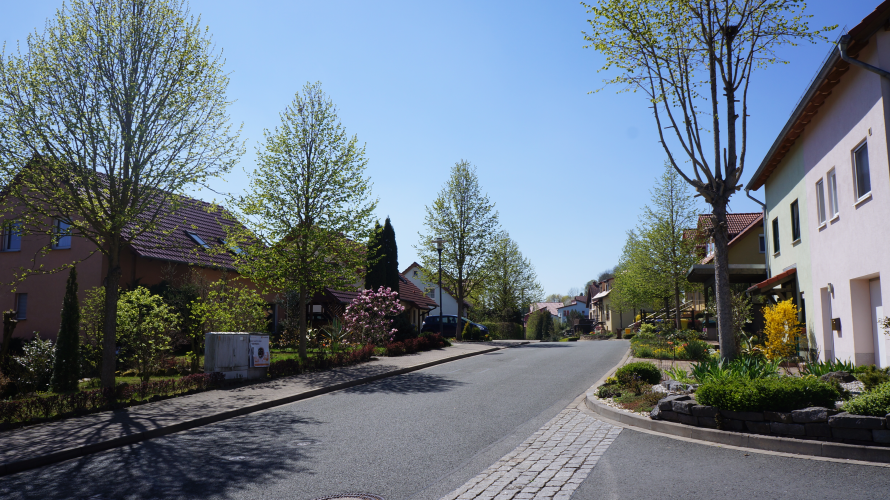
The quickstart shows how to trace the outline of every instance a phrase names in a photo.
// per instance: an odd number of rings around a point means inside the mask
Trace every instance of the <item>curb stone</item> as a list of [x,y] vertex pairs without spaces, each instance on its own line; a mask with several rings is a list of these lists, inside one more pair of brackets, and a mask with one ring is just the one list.
[[483,350],[459,354],[436,360],[393,370],[310,390],[280,398],[267,400],[230,410],[191,419],[141,432],[93,443],[76,446],[42,455],[0,464],[0,477],[119,447],[203,426],[275,407],[391,377],[431,367],[437,365],[465,358],[501,350],[513,346],[498,346]]

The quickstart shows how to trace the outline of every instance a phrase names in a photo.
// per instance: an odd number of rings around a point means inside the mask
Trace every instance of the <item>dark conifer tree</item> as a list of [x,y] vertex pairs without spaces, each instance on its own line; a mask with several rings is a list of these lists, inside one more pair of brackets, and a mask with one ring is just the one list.
[[62,392],[76,390],[78,386],[78,378],[80,369],[79,356],[79,343],[80,339],[79,332],[80,312],[77,294],[78,287],[76,269],[72,267],[68,277],[61,315],[61,324],[55,347],[53,374],[51,384],[54,392]]
[[369,238],[367,248],[367,261],[365,275],[365,289],[376,290],[385,284],[385,280],[382,269],[382,249],[381,240],[382,228],[378,221]]
[[384,279],[383,286],[391,289],[396,292],[400,292],[400,285],[398,263],[398,252],[395,233],[388,216],[381,232],[381,266]]

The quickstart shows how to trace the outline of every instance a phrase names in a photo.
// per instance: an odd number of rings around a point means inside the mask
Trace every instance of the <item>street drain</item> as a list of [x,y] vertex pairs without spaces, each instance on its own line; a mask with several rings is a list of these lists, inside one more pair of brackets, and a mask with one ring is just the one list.
[[381,497],[376,495],[363,493],[346,493],[344,494],[340,494],[323,497],[314,500],[385,500]]

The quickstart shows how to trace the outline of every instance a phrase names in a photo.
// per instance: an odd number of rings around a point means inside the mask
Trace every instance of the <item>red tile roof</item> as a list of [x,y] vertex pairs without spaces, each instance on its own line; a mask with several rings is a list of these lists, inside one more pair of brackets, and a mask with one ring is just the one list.
[[[728,247],[732,247],[736,242],[740,240],[751,231],[758,227],[763,226],[763,214],[759,213],[757,217],[745,228],[732,238],[728,243]],[[701,261],[702,264],[706,264],[711,262],[715,254],[711,254]]]
[[[762,216],[761,212],[753,213],[727,213],[727,226],[730,240],[735,237],[750,226],[756,220]],[[698,221],[699,229],[707,229],[711,228],[711,214],[701,214]]]
[[[175,212],[161,219],[156,230],[143,233],[130,240],[126,228],[123,233],[124,238],[129,242],[134,252],[141,257],[197,265],[207,267],[219,267],[234,271],[234,262],[232,254],[227,251],[221,251],[221,240],[226,237],[225,228],[238,226],[236,222],[227,217],[224,209],[217,207],[213,210],[211,204],[191,198],[183,198],[181,207]],[[203,248],[188,235],[187,231],[196,234],[210,247],[209,251]]]
[[756,284],[747,289],[747,291],[763,290],[771,288],[778,282],[796,273],[796,267],[788,270],[774,276],[762,282]]
[[430,310],[438,307],[438,303],[431,298],[424,295],[422,291],[403,275],[400,273],[400,282],[399,286],[400,290],[399,294],[401,299],[415,304],[418,308]]

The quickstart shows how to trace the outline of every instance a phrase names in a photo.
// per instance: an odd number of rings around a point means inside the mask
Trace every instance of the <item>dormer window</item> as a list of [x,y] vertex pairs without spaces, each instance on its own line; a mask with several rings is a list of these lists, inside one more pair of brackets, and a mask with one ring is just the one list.
[[218,242],[228,249],[231,252],[236,255],[239,255],[243,254],[243,250],[239,247],[231,244],[227,242],[224,238],[218,238]]
[[210,247],[209,246],[202,238],[195,233],[187,231],[186,230],[186,234],[197,244],[206,250]]

